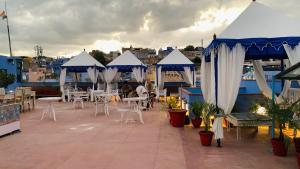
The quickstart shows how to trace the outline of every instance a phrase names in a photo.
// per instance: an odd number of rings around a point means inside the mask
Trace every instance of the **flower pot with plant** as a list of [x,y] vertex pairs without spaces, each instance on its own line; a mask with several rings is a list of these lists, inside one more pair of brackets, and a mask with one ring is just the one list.
[[267,100],[263,106],[266,108],[267,113],[278,125],[279,130],[278,137],[275,137],[275,133],[274,132],[274,136],[271,140],[271,142],[273,149],[273,154],[277,156],[285,156],[287,155],[287,151],[290,143],[290,139],[289,138],[284,136],[283,130],[285,126],[285,124],[291,124],[292,126],[293,120],[293,114],[294,114],[292,110],[293,104],[288,104],[287,102],[279,103],[275,103],[271,100]]
[[214,133],[210,131],[209,132],[210,124],[210,116],[214,115],[216,113],[217,109],[217,107],[213,104],[208,103],[204,103],[203,105],[202,114],[202,119],[204,123],[204,131],[201,131],[199,132],[201,143],[204,146],[210,146],[212,142],[213,135]]
[[185,121],[186,112],[188,112],[184,109],[181,109],[180,107],[180,103],[178,99],[174,97],[170,97],[172,98],[168,99],[169,110],[168,110],[170,117],[170,122],[173,127],[184,127]]
[[195,101],[191,103],[191,107],[192,121],[191,119],[194,128],[199,128],[201,126],[202,120],[202,113],[204,105],[203,102],[197,101]]

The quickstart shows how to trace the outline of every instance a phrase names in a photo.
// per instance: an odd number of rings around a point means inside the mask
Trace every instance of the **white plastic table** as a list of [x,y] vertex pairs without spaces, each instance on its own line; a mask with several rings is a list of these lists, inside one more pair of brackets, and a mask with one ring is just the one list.
[[[139,117],[140,122],[143,124],[144,124],[141,108],[141,105],[142,101],[146,100],[148,98],[146,97],[134,97],[130,98],[123,98],[123,102],[128,102],[129,106],[132,110],[130,111],[137,113]],[[124,116],[122,112],[121,117],[121,121],[123,120],[123,116]],[[129,120],[129,119],[127,117],[126,122],[127,124]]]
[[105,93],[101,92],[103,93],[94,93],[95,101],[96,104],[95,117],[98,113],[98,103],[101,102],[103,103],[104,107],[104,112],[106,116],[109,116],[109,109],[108,107],[109,97],[116,95],[112,93]]
[[45,98],[40,98],[37,100],[41,101],[49,103],[48,104],[47,108],[44,109],[42,115],[41,119],[42,121],[44,117],[46,114],[50,114],[49,115],[51,119],[51,115],[53,116],[53,120],[56,121],[56,116],[54,107],[52,103],[55,102],[57,102],[61,100],[63,98],[59,97],[43,97]]

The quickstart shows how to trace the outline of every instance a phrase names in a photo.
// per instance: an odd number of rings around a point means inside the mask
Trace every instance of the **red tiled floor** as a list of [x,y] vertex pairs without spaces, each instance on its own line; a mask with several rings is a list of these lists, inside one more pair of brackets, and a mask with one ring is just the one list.
[[238,142],[235,139],[235,129],[228,132],[225,131],[224,148],[215,148],[215,141],[212,147],[202,147],[199,141],[198,130],[189,126],[182,128],[174,128],[169,125],[164,112],[159,108],[149,111],[144,111],[144,125],[136,123],[122,124],[118,122],[120,115],[116,109],[118,105],[114,103],[110,105],[110,117],[108,118],[102,114],[94,117],[94,104],[88,102],[85,109],[74,109],[71,103],[55,103],[57,122],[54,122],[47,118],[40,122],[41,112],[42,108],[46,106],[44,103],[38,102],[37,107],[34,111],[25,113],[21,115],[22,132],[4,137],[0,138],[0,169],[77,169],[112,169],[116,168],[131,169],[214,169],[220,168],[225,169],[292,169],[297,168],[294,150],[292,146],[287,157],[276,157],[272,155],[271,148],[269,142],[269,137],[266,131],[260,131],[254,135],[252,130],[243,130],[243,140]]

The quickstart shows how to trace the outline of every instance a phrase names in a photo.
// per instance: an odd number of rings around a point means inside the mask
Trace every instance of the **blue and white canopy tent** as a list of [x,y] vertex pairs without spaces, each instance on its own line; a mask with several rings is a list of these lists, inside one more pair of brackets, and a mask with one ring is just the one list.
[[[205,50],[205,56],[202,60],[201,71],[201,87],[204,99],[209,102],[213,103],[224,110],[226,114],[231,113],[237,97],[241,80],[243,65],[245,60],[253,60],[254,68],[257,82],[263,94],[268,97],[272,97],[272,91],[266,82],[261,64],[261,60],[278,59],[283,63],[284,59],[288,59],[292,65],[300,61],[300,25],[299,21],[288,17],[254,0],[238,18],[221,33],[220,36],[216,37]],[[222,118],[217,118],[213,126],[213,130],[217,139],[223,138]],[[285,83],[284,91],[289,87],[290,83]]]
[[67,72],[80,73],[87,72],[93,84],[93,88],[94,90],[94,85],[95,83],[96,85],[99,73],[99,72],[103,71],[106,68],[94,58],[85,51],[84,51],[79,54],[75,56],[61,66],[62,69],[60,75],[60,88],[62,93],[63,99],[65,98],[64,95],[64,87],[66,75]]
[[195,72],[195,66],[193,62],[191,61],[181,53],[178,49],[174,49],[172,52],[159,62],[157,63],[156,68],[156,88],[157,98],[159,95],[159,89],[161,86],[162,88],[164,83],[163,81],[165,74],[163,74],[167,71],[172,71],[185,72],[182,74],[186,82],[192,86],[195,86],[195,77],[196,79]]
[[136,56],[129,51],[128,50],[123,53],[123,54],[119,56],[111,62],[110,63],[106,65],[106,70],[104,74],[104,78],[107,84],[108,87],[113,80],[117,80],[119,79],[122,72],[132,72],[133,75],[137,82],[143,82],[145,78],[145,74],[147,67],[147,66],[142,63]]

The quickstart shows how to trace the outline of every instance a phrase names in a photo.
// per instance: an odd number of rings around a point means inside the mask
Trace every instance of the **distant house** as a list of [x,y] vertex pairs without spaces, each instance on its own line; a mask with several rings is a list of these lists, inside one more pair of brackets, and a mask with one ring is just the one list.
[[22,58],[20,57],[12,57],[0,55],[0,71],[4,71],[10,74],[11,74],[15,75],[15,79],[16,79],[14,83],[8,86],[6,90],[13,90],[21,84],[22,80]]
[[56,57],[58,58],[54,59],[48,64],[47,69],[53,70],[51,71],[57,75],[60,75],[61,68],[61,64],[62,65],[67,62],[70,58],[60,57]]

